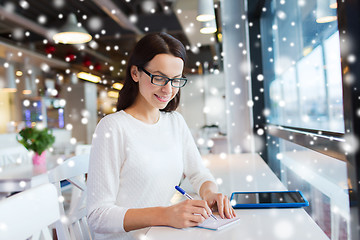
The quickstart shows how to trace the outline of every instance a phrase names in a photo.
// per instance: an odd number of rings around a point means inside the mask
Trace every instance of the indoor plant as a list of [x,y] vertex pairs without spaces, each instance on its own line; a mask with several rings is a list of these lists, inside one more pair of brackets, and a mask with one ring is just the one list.
[[37,165],[44,164],[45,162],[45,156],[46,152],[45,150],[52,146],[55,140],[55,136],[52,133],[52,131],[46,128],[42,128],[42,129],[34,127],[32,128],[27,127],[27,128],[22,129],[17,136],[17,141],[23,145],[27,150],[31,150],[35,153],[32,160],[33,160],[33,164]]

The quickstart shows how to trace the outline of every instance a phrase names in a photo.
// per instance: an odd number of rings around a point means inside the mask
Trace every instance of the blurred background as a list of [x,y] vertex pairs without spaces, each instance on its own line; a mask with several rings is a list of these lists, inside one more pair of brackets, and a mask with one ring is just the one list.
[[225,159],[228,154],[257,153],[262,157],[289,190],[302,190],[310,202],[307,212],[331,239],[351,239],[351,235],[357,236],[359,209],[357,205],[360,169],[358,165],[359,158],[359,84],[360,69],[358,63],[360,52],[356,44],[360,39],[358,24],[360,8],[358,1],[305,0],[134,0],[0,0],[0,175],[12,164],[19,165],[32,159],[27,150],[15,140],[17,133],[25,127],[41,126],[51,128],[57,140],[49,151],[51,155],[66,157],[75,154],[76,150],[88,149],[97,123],[103,116],[115,112],[118,93],[123,84],[128,57],[134,45],[144,34],[162,31],[167,32],[182,42],[186,48],[188,57],[184,73],[189,80],[187,86],[182,89],[182,99],[178,111],[182,113],[202,154],[218,154]]

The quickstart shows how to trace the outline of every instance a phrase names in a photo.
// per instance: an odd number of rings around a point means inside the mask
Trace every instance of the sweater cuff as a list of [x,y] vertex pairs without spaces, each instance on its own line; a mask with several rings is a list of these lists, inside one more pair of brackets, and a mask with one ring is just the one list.
[[198,181],[196,183],[192,184],[195,192],[200,196],[200,189],[203,184],[204,183],[208,181],[214,182],[217,185],[215,180],[213,176],[211,175],[205,177],[205,176]]
[[126,213],[129,208],[115,206],[111,206],[104,209],[99,209],[95,210],[88,216],[88,220],[89,224],[94,232],[97,233],[118,233],[125,232],[124,227],[124,218]]

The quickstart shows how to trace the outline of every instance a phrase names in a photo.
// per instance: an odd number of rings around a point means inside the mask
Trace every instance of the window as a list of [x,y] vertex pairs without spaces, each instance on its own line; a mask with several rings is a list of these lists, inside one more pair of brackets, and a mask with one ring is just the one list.
[[345,120],[343,102],[351,97],[343,95],[342,69],[340,41],[338,23],[336,19],[330,22],[318,23],[319,15],[325,11],[336,17],[336,9],[331,9],[329,4],[322,4],[325,0],[308,1],[266,0],[261,8],[260,23],[262,70],[264,77],[264,91],[266,119],[268,131],[267,141],[268,163],[289,190],[302,190],[310,201],[310,207],[306,209],[316,222],[331,239],[350,239],[350,225],[354,225],[350,218],[349,189],[351,185],[349,171],[347,153],[342,147],[349,129],[348,124],[345,132]]
[[337,21],[326,23],[316,23],[318,8],[317,1],[294,1],[274,0],[269,2],[261,19],[261,30],[264,74],[267,80],[265,84],[267,89],[266,106],[270,114],[268,118],[269,122],[286,126],[312,129],[335,132],[344,133],[344,118],[343,113],[341,69],[339,35]]

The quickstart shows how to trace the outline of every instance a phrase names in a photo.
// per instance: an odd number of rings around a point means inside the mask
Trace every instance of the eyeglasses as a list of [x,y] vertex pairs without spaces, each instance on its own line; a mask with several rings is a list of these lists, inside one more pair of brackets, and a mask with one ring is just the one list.
[[149,76],[151,77],[151,83],[158,86],[163,86],[167,85],[167,84],[170,80],[171,82],[172,87],[179,88],[184,87],[187,81],[187,79],[185,78],[169,78],[165,76],[158,75],[154,75],[148,72],[148,71],[141,67],[139,67],[139,70],[143,71],[145,73]]

